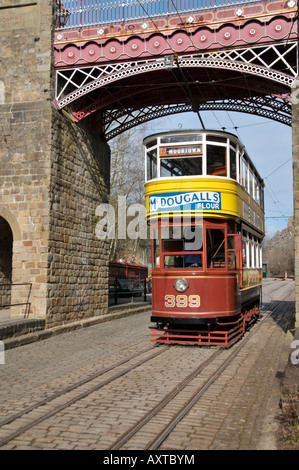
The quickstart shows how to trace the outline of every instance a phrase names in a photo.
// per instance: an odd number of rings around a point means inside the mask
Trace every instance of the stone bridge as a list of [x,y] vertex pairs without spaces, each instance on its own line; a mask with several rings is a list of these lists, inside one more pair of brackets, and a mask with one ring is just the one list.
[[[211,109],[246,112],[276,120],[293,128],[294,194],[297,272],[299,267],[298,225],[299,155],[298,9],[296,1],[203,1],[195,8],[192,1],[134,0],[115,1],[105,0],[0,0],[1,60],[0,93],[1,122],[0,177],[0,284],[13,305],[11,316],[45,318],[49,327],[77,319],[108,313],[108,272],[107,243],[95,237],[96,205],[108,201],[110,161],[109,140],[124,131],[143,122],[170,114]],[[27,304],[30,290],[30,312]],[[296,290],[299,302],[299,285]]]

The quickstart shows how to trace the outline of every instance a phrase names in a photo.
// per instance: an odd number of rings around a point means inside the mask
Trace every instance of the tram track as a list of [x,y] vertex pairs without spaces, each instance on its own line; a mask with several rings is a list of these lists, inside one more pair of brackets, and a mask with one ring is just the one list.
[[[140,351],[75,383],[30,406],[18,413],[10,416],[0,422],[0,429],[6,425],[14,423],[32,411],[50,403],[57,398],[76,390],[106,373],[146,353],[153,351],[153,354],[136,362],[106,379],[71,398],[48,412],[44,413],[39,417],[28,422],[6,436],[0,439],[0,448],[33,427],[57,414],[78,401],[97,391],[101,388],[158,356],[169,349],[169,345],[163,347],[155,345]],[[233,360],[236,356],[249,340],[252,336],[252,334],[257,332],[267,319],[275,313],[281,304],[288,296],[280,301],[275,301],[268,305],[261,320],[251,328],[247,337],[241,339],[239,345],[234,345],[235,348],[229,356],[224,362],[204,383],[188,400],[179,410],[166,426],[150,443],[146,449],[157,449],[170,433],[177,424],[188,412],[196,402],[208,389]],[[110,449],[119,449],[126,443],[169,403],[182,391],[191,383],[194,378],[199,376],[202,371],[214,362],[221,354],[225,349],[220,347],[213,351],[211,356],[202,363],[193,371],[137,423],[125,433],[112,445]]]
[[[55,408],[53,410],[30,422],[4,438],[0,439],[0,447],[1,447],[28,430],[32,427],[42,422],[61,411],[106,385],[119,378],[148,361],[159,355],[168,349],[168,347],[161,348],[150,356],[143,359],[121,371],[115,374],[111,377],[92,387]],[[16,414],[10,416],[0,422],[0,428],[14,422],[33,411],[70,392],[79,388],[87,383],[116,368],[140,356],[144,353],[157,349],[157,347],[153,346],[138,352],[129,357],[99,371],[71,385],[36,403]]]
[[62,389],[39,401],[19,412],[15,414],[11,415],[4,419],[0,421],[0,428],[18,419],[32,411],[37,408],[42,406],[67,393],[95,379],[119,366],[120,366],[146,352],[151,351],[155,347],[150,347],[143,350],[139,351],[124,359],[102,369],[90,375],[79,381],[75,382],[71,385]]
[[158,405],[154,408],[146,415],[135,425],[115,442],[109,450],[118,450],[124,444],[144,426],[154,416],[172,400],[176,396],[190,383],[193,378],[197,376],[201,372],[220,354],[222,348],[217,348],[212,355],[177,386],[175,388],[172,392],[167,395],[164,399],[160,401]]
[[[287,297],[280,302],[274,301],[268,306],[266,311],[271,311],[263,317],[252,332],[247,337],[242,339],[240,344],[236,348],[229,356],[205,382],[192,395],[183,405],[167,424],[143,450],[157,450],[171,432],[190,410],[204,393],[206,392],[244,347],[252,337],[252,335],[257,333],[264,324],[268,318],[274,314]],[[195,378],[218,357],[224,348],[219,347],[201,366],[194,371],[177,387],[166,397],[162,400],[136,424],[121,436],[108,450],[119,450],[148,423],[154,417],[173,399],[187,387],[194,378]]]

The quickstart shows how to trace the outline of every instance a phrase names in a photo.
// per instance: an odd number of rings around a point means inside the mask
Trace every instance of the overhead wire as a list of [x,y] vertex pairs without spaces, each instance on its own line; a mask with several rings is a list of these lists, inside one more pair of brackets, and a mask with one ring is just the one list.
[[[275,201],[274,202],[274,198],[277,199],[279,199],[273,189],[269,181],[269,178],[277,171],[290,161],[292,160],[292,157],[291,157],[272,171],[269,175],[264,178],[265,184],[266,182],[265,188],[267,191],[273,202],[278,209],[279,209],[279,205],[281,208],[282,209],[277,212],[280,212],[282,215],[285,211],[289,211],[279,200]],[[274,197],[270,194],[270,192],[267,187],[268,186],[271,190]]]
[[[196,113],[199,119],[203,129],[205,129],[205,127],[199,111],[199,106],[197,102],[195,100],[191,90],[188,83],[186,79],[183,71],[180,66],[178,59],[178,54],[176,54],[176,61],[178,69],[185,82],[188,93],[191,100],[192,106],[193,111]],[[184,24],[184,22],[173,0],[171,0],[171,2],[175,9],[181,21],[181,24]],[[192,38],[192,34],[189,34],[189,38],[195,50],[196,48]]]
[[[196,113],[200,121],[203,128],[204,129],[205,127],[199,112],[199,108],[194,98],[191,90],[184,74],[180,66],[178,59],[178,55],[177,51],[175,51],[169,42],[167,37],[166,36],[166,41],[171,50],[174,52],[174,59],[176,63],[178,69],[182,77],[187,90],[187,92],[191,101],[193,111]],[[137,0],[138,3],[146,14],[147,16],[152,22],[160,34],[162,34],[159,28],[155,23],[152,18],[151,15],[149,15],[147,11],[140,2],[141,1]],[[177,12],[180,19],[182,20],[178,11],[173,1],[174,0],[171,0],[171,1]],[[191,36],[190,34],[190,39],[193,45],[194,48],[195,46]]]
[[287,160],[274,170],[266,177],[263,179],[265,180],[269,178],[271,176],[283,166],[288,163],[288,162],[292,160],[292,157],[291,157]]
[[234,122],[233,122],[231,117],[228,112],[227,110],[226,112],[231,122],[234,127],[234,128],[236,131],[240,140],[242,140],[238,131],[238,127],[234,125]]
[[[267,192],[270,198],[274,204],[277,209],[277,213],[278,212],[284,216],[285,214],[285,212],[289,212],[290,210],[282,205],[272,187],[268,181],[266,185],[265,184],[265,189]],[[270,190],[271,188],[272,194],[270,192],[268,188],[269,186]],[[278,200],[275,200],[276,199]]]

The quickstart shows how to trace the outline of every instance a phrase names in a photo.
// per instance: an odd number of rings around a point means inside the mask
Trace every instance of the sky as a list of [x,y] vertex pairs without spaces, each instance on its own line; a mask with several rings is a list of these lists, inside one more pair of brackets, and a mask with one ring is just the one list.
[[[293,183],[292,160],[292,132],[291,127],[266,118],[243,113],[220,111],[204,111],[200,113],[205,129],[220,129],[224,126],[227,131],[236,134],[245,146],[248,154],[265,183],[265,219],[266,237],[271,238],[277,232],[287,227],[288,218],[293,215]],[[146,134],[171,130],[200,129],[201,125],[196,113],[189,112],[157,119],[149,122],[147,128]]]

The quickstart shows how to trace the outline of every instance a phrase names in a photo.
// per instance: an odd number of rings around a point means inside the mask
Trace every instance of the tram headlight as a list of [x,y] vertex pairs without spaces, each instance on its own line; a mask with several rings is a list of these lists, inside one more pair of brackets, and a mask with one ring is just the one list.
[[188,282],[185,279],[181,278],[179,279],[177,279],[174,284],[174,288],[179,292],[185,292],[189,286]]

